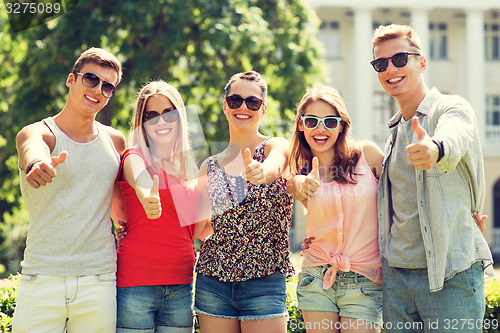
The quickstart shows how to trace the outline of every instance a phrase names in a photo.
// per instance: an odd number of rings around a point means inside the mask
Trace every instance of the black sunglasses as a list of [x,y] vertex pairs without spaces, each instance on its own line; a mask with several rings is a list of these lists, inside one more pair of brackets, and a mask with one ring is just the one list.
[[304,126],[307,129],[314,129],[321,123],[323,123],[323,126],[328,130],[334,130],[338,128],[339,124],[341,121],[341,117],[331,116],[329,116],[322,118],[315,116],[310,115],[308,116],[301,116]]
[[255,96],[250,96],[246,98],[243,98],[239,95],[235,94],[226,97],[226,102],[227,104],[230,109],[236,109],[240,107],[242,105],[243,101],[245,102],[248,109],[252,111],[258,111],[263,103],[263,100]]
[[85,73],[81,73],[75,72],[74,74],[78,75],[82,75],[82,83],[87,87],[91,88],[95,87],[102,81],[101,92],[105,98],[110,98],[114,95],[116,88],[114,85],[109,82],[102,80],[101,81],[101,78],[95,74],[90,72]]
[[160,114],[158,112],[152,111],[145,111],[143,114],[143,122],[148,124],[149,125],[154,125],[158,123],[160,118],[162,118],[164,122],[171,123],[176,122],[179,118],[179,114],[177,110],[170,110]]
[[376,72],[383,72],[387,69],[389,61],[390,60],[391,60],[394,66],[400,68],[406,66],[406,65],[408,61],[408,55],[420,55],[419,53],[409,52],[402,52],[395,54],[391,57],[385,58],[379,58],[374,60],[370,62]]

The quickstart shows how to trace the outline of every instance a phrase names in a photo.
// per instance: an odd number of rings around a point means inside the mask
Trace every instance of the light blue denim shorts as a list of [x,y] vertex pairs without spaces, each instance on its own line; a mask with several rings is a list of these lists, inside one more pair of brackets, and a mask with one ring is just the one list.
[[335,282],[330,289],[323,290],[323,278],[330,265],[305,267],[299,275],[297,290],[298,306],[300,310],[311,311],[321,311],[338,312],[340,317],[346,317],[363,320],[369,322],[382,326],[382,286],[355,272],[346,272],[338,271]]
[[193,283],[188,284],[166,285],[137,286],[131,287],[121,287],[117,288],[117,333],[141,332],[176,333],[189,333],[193,331],[193,314],[192,310],[193,298]]
[[251,279],[246,281],[238,282],[223,282],[214,277],[206,276],[198,274],[196,278],[195,299],[194,311],[214,317],[244,320],[269,319],[287,315],[286,302],[286,279],[282,273],[276,272],[275,273],[264,277]]

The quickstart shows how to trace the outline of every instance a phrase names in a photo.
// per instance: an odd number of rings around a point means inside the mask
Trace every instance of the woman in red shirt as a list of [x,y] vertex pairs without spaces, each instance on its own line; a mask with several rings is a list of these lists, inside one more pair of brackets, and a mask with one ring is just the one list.
[[148,84],[140,91],[135,112],[132,147],[124,152],[117,180],[121,190],[127,214],[126,236],[120,242],[117,252],[117,332],[192,332],[193,272],[195,260],[195,254],[192,244],[194,237],[199,195],[196,184],[197,169],[188,136],[185,106],[179,93],[175,88],[163,81],[156,81]]

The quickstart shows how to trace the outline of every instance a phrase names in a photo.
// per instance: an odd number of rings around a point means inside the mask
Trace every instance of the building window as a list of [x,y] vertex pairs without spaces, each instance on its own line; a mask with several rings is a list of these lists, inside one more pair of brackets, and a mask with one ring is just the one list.
[[486,60],[494,61],[500,60],[500,24],[497,23],[493,24],[485,24],[485,52]]
[[430,48],[429,47],[430,53],[430,59],[448,59],[447,50],[448,37],[447,24],[445,23],[430,23],[429,26]]
[[339,22],[334,21],[328,22],[322,21],[319,32],[318,38],[323,44],[326,50],[326,55],[327,59],[337,59],[341,58],[341,37],[340,26]]
[[493,143],[497,144],[500,143],[500,95],[486,95],[486,138],[489,143]]
[[374,111],[374,115],[372,119],[374,128],[373,135],[374,135],[373,139],[379,146],[383,147],[390,133],[388,126],[388,122],[397,111],[398,111],[399,107],[395,99],[389,95],[384,92],[374,92],[374,105],[373,109]]
[[493,215],[493,219],[494,228],[500,228],[500,180],[498,180],[494,186],[493,193],[494,208]]

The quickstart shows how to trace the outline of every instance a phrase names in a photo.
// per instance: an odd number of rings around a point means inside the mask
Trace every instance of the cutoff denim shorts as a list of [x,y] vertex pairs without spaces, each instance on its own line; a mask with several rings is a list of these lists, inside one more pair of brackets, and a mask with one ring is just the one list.
[[243,320],[270,319],[287,315],[286,302],[286,279],[282,273],[276,272],[271,275],[240,282],[223,282],[216,278],[199,274],[196,276],[195,303],[194,310],[199,313],[215,317]]
[[382,286],[355,272],[346,272],[338,271],[335,282],[332,287],[326,290],[323,289],[323,278],[330,265],[305,267],[299,275],[297,290],[298,306],[300,310],[311,311],[321,311],[338,312],[340,317],[346,317],[363,320],[369,322],[382,326]]
[[193,283],[188,284],[121,287],[117,288],[117,333],[141,332],[162,333],[189,333],[193,331],[193,314],[192,310],[193,298]]

